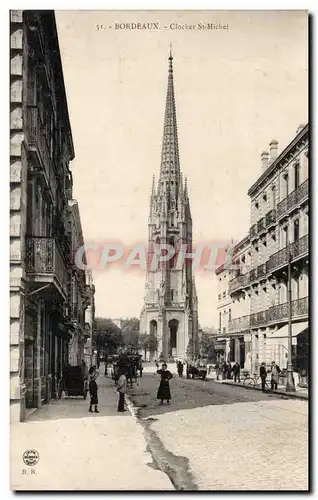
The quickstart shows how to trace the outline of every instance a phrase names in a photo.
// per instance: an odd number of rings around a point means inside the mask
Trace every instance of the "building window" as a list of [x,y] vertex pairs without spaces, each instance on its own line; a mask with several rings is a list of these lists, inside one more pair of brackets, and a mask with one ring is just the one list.
[[229,313],[228,320],[231,321],[231,309],[229,309]]
[[298,219],[294,221],[293,228],[294,237],[294,241],[298,241],[299,239],[299,221]]
[[277,187],[273,186],[272,191],[272,209],[275,210],[276,208],[276,188]]
[[174,291],[172,288],[170,291],[170,296],[172,302],[174,298]]
[[297,189],[299,186],[299,162],[297,162],[294,166],[294,189]]

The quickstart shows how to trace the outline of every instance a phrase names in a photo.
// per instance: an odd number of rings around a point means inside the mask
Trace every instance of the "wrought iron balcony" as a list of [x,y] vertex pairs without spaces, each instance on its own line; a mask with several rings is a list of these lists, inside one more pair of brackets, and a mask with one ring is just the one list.
[[264,264],[259,265],[257,269],[257,276],[258,278],[262,278],[262,277],[266,276],[267,272],[267,270],[266,263],[262,263]]
[[228,327],[228,331],[231,332],[240,331],[248,329],[250,325],[250,317],[251,316],[248,315],[233,319],[229,322]]
[[287,198],[284,198],[277,206],[277,218],[281,218],[284,215],[286,215],[286,217],[288,212],[287,207]]
[[277,218],[280,218],[284,216],[287,216],[290,211],[296,207],[305,200],[308,196],[308,189],[309,183],[308,178],[296,189],[278,204],[277,209]]
[[[289,251],[291,256],[291,260],[294,261],[309,253],[308,252],[308,234],[303,237],[289,245]],[[278,268],[286,266],[288,263],[288,247],[284,247],[284,248],[280,250],[271,256],[268,261],[268,271],[270,272]]]
[[258,233],[264,230],[265,228],[265,217],[262,217],[257,223],[257,229]]
[[233,279],[229,282],[229,294],[233,293],[239,290],[240,289],[245,288],[249,283],[249,273],[245,273],[244,275],[241,275]]
[[297,192],[297,199],[298,203],[300,203],[307,198],[308,198],[309,190],[309,183],[308,179],[305,181],[298,187]]
[[265,218],[266,220],[266,228],[275,223],[276,221],[276,210],[272,209],[267,213]]
[[252,238],[257,236],[257,224],[253,224],[255,225],[251,226],[250,231],[250,237]]
[[266,324],[266,311],[262,311],[260,312],[259,312],[251,314],[250,319],[250,325],[251,327],[260,326]]
[[304,255],[308,254],[308,234],[306,235],[300,239],[294,242],[290,245],[290,253],[292,261]]
[[251,270],[249,274],[249,281],[251,282],[257,280],[257,268],[255,268]]
[[27,106],[27,117],[26,140],[27,146],[31,153],[35,154],[38,163],[46,179],[46,183],[52,194],[54,200],[56,197],[57,185],[55,177],[54,166],[50,151],[44,131],[45,129],[38,108],[35,106]]
[[[274,306],[270,308],[266,311],[266,317],[267,323],[277,322],[281,320],[288,320],[288,302],[282,304]],[[292,301],[291,305],[292,309],[292,318],[304,316],[308,316],[308,297],[307,297]]]
[[54,238],[46,237],[26,237],[26,271],[30,279],[32,277],[35,282],[40,282],[44,284],[53,283],[63,297],[67,298],[68,271],[66,263],[58,246]]

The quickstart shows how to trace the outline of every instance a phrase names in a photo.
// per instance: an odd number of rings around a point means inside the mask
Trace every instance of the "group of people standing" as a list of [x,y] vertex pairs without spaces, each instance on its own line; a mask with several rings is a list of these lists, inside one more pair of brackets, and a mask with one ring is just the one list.
[[261,366],[260,367],[260,374],[262,391],[265,392],[266,382],[267,377],[268,373],[271,373],[271,390],[277,390],[279,381],[279,378],[281,371],[280,367],[277,365],[275,361],[273,361],[271,365],[271,369],[267,371],[265,362],[262,362]]
[[[91,366],[89,370],[87,370],[87,367],[84,361],[82,361],[82,367],[84,374],[84,379],[88,381],[88,389],[90,396],[89,412],[94,413],[100,413],[98,409],[98,389],[97,380],[99,376],[99,372],[96,365]],[[125,370],[122,369],[120,372],[119,377],[116,383],[117,391],[119,396],[118,403],[118,412],[125,412],[125,394],[127,390],[127,380]]]
[[240,372],[241,368],[239,363],[235,362],[233,366],[232,366],[230,362],[226,363],[225,361],[222,363],[217,362],[215,367],[216,371],[216,377],[218,381],[221,373],[222,379],[223,380],[230,379],[234,378],[234,382],[240,382]]

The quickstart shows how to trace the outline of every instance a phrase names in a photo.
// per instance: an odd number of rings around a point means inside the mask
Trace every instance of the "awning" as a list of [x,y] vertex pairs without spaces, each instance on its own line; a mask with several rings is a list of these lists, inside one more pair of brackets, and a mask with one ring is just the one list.
[[[293,323],[292,325],[292,329],[293,345],[295,345],[297,341],[296,337],[302,332],[306,329],[308,328],[308,322],[302,322],[298,323]],[[288,339],[288,324],[287,324],[282,327],[274,332],[268,335],[267,336],[267,340],[274,339]]]

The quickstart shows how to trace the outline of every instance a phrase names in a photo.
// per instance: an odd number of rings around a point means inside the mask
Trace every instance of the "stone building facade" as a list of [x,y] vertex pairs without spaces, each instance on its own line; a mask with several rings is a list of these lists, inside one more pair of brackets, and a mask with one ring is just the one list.
[[91,365],[94,364],[93,361],[92,342],[93,334],[96,328],[95,319],[95,287],[94,283],[91,269],[86,269],[86,297],[88,301],[87,307],[85,311],[85,333],[86,341],[84,345],[84,358],[87,365]]
[[188,356],[193,356],[197,348],[198,316],[198,305],[194,278],[192,274],[192,263],[180,259],[179,264],[177,257],[166,262],[160,262],[155,269],[150,268],[156,251],[156,245],[163,245],[168,244],[174,247],[176,256],[185,249],[187,254],[192,252],[192,222],[187,184],[187,180],[183,183],[179,160],[179,152],[173,74],[172,54],[169,59],[168,83],[165,112],[160,174],[157,187],[154,178],[150,200],[150,210],[148,228],[148,244],[149,250],[144,305],[141,315],[140,326],[140,334],[145,333],[156,337],[158,341],[157,357],[161,356],[165,360],[173,358],[184,359]]
[[231,259],[216,271],[219,278],[230,269],[232,278],[228,283],[228,293],[232,302],[231,307],[232,315],[227,327],[227,335],[230,340],[244,337],[245,368],[255,371],[263,360],[269,364],[273,359],[283,368],[287,368],[288,336],[288,264],[289,258],[291,263],[291,300],[293,351],[293,361],[294,371],[308,373],[308,351],[309,347],[308,318],[309,295],[308,276],[309,245],[308,194],[309,190],[308,167],[309,130],[307,125],[298,127],[295,137],[279,155],[277,141],[271,141],[269,151],[264,151],[261,156],[262,174],[248,191],[251,201],[251,225],[248,237],[241,241],[246,242],[244,252],[235,246]]
[[68,225],[69,203],[72,198],[72,176],[69,166],[74,154],[54,12],[50,11],[11,11],[10,78],[10,274],[10,371],[11,389],[10,396],[12,421],[24,420],[27,409],[36,408],[56,396],[63,365],[69,361],[69,343],[75,330],[71,315],[71,278],[74,271],[72,256],[72,231]]

